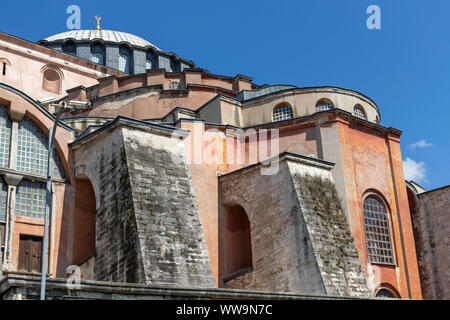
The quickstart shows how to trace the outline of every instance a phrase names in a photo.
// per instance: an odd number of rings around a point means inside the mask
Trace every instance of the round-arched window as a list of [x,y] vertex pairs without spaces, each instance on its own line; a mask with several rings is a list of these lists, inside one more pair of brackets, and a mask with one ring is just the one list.
[[126,73],[129,73],[130,66],[129,63],[129,59],[128,55],[124,54],[121,54],[119,57],[119,70]]
[[390,233],[390,225],[389,216],[386,207],[380,198],[374,195],[370,195],[365,198],[363,205],[363,213],[368,259],[370,263],[383,264],[394,264],[393,251]]
[[147,58],[146,61],[146,70],[152,69],[153,64],[151,60]]
[[93,54],[92,53],[91,61],[98,64],[103,65],[104,63],[104,58],[102,53],[98,52],[97,52]]
[[333,108],[333,106],[331,102],[327,100],[321,100],[316,104],[315,111],[318,112],[329,110]]
[[278,121],[287,120],[293,118],[293,111],[291,107],[291,106],[284,104],[285,105],[278,106],[273,112],[273,117],[272,117],[274,122]]
[[354,106],[354,116],[355,116],[362,119],[367,120],[367,117],[365,112],[362,106],[358,104]]
[[382,288],[376,293],[376,297],[385,298],[398,298],[396,294],[390,290],[386,288]]

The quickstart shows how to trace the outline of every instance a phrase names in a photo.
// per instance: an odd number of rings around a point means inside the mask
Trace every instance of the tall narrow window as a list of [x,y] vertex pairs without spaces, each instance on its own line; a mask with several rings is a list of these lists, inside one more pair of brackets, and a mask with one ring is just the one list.
[[384,204],[378,196],[370,195],[364,200],[363,207],[364,224],[369,263],[388,264],[394,264],[392,243],[391,243],[389,215]]
[[11,122],[7,114],[7,109],[4,105],[0,105],[0,138],[1,136],[0,143],[0,167],[8,167],[9,158],[10,142],[11,126]]
[[19,260],[18,269],[22,271],[31,272],[41,272],[41,260],[42,242],[42,238],[40,237],[25,235],[20,235],[19,252]]
[[293,112],[292,108],[288,105],[282,105],[278,107],[273,111],[273,115],[272,117],[274,122],[278,121],[287,120],[293,118]]
[[316,104],[315,111],[318,112],[325,111],[333,108],[333,106],[331,102],[327,100],[321,100]]
[[152,62],[151,60],[147,58],[146,61],[146,70],[152,69]]
[[103,54],[99,53],[101,52],[97,52],[93,54],[92,53],[91,61],[97,64],[103,65],[104,63],[104,59]]
[[124,54],[121,54],[119,58],[119,70],[126,73],[129,73],[130,66],[129,65],[129,59],[128,55]]
[[6,64],[7,63],[3,62],[3,66],[2,75],[6,75]]
[[[7,196],[7,184],[2,180],[4,179],[0,177],[0,222],[5,222],[6,218],[6,214]],[[0,243],[2,240],[4,239],[0,239]]]

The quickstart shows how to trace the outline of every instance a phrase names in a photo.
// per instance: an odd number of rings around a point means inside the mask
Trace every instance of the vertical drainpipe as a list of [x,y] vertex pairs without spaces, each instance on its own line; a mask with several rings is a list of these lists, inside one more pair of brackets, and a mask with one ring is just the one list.
[[394,170],[390,144],[390,134],[389,131],[386,135],[386,142],[388,150],[390,165],[391,176],[393,184],[395,201],[398,220],[400,237],[402,253],[405,270],[405,274],[408,293],[408,297],[411,299],[412,298],[410,284],[408,267],[407,263],[405,246],[402,226],[401,217],[398,198],[397,188],[395,180]]

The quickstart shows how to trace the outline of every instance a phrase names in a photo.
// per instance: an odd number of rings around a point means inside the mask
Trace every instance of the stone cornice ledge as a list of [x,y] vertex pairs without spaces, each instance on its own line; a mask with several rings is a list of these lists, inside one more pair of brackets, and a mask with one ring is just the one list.
[[[70,289],[67,284],[67,279],[55,278],[51,278],[47,280],[47,296],[51,296],[56,298],[77,299],[123,299],[132,297],[136,299],[186,299],[244,299],[267,300],[326,300],[371,299],[368,297],[364,298],[340,296],[332,296],[320,294],[310,294],[244,290],[197,287],[185,287],[176,285],[162,284],[150,284],[120,283],[85,280],[80,281],[78,288]],[[9,275],[0,281],[0,297],[12,289],[19,289],[23,288],[28,294],[39,295],[41,278],[36,276],[14,275]],[[57,293],[52,295],[52,289]],[[70,285],[75,285],[72,281]]]

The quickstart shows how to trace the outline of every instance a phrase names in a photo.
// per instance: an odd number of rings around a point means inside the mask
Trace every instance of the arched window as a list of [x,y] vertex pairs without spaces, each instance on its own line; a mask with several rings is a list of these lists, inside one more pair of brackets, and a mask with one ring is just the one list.
[[[31,173],[43,176],[47,176],[47,161],[48,139],[44,132],[30,119],[26,117],[19,123],[17,154],[17,170]],[[55,148],[53,151],[52,168],[52,176],[58,178],[64,178],[64,172],[61,161]]]
[[1,67],[0,73],[1,75],[6,76],[8,67],[12,66],[8,59],[4,58],[0,58],[0,69]]
[[171,90],[175,90],[179,89],[179,82],[177,81],[173,81],[169,83],[169,89]]
[[152,59],[151,61],[148,57],[146,60],[146,70],[152,69],[153,64],[152,61]]
[[96,52],[92,54],[91,61],[97,64],[104,65],[104,59],[103,54],[99,52]]
[[6,107],[0,104],[0,138],[1,136],[0,143],[0,167],[8,167],[9,157],[10,144],[11,126],[11,122],[8,116]]
[[55,93],[59,94],[61,91],[61,77],[59,73],[55,70],[51,68],[46,68],[43,75],[43,82],[42,86],[44,90]]
[[129,73],[130,69],[129,56],[125,54],[121,54],[119,57],[119,70],[126,73]]
[[75,56],[76,56],[76,46],[75,42],[71,41],[67,41],[67,42],[63,44],[62,49],[63,52],[70,55]]
[[33,182],[26,180],[22,180],[20,184],[18,185],[16,195],[16,215],[29,217],[36,218],[44,218],[45,216],[46,189],[46,184],[39,182]]
[[380,198],[374,195],[370,195],[364,199],[363,208],[364,224],[366,239],[369,263],[391,264],[394,263],[392,243],[391,243],[389,215],[384,204]]
[[316,104],[315,111],[318,112],[325,111],[333,108],[331,101],[327,100],[321,100]]
[[367,117],[365,112],[362,106],[358,104],[354,106],[354,116],[358,117],[359,118],[367,120]]
[[293,118],[293,112],[292,108],[288,105],[285,104],[277,107],[274,109],[272,118],[274,122],[278,121],[287,120]]
[[398,298],[396,294],[392,291],[386,288],[382,288],[376,293],[376,297],[387,298]]
[[[0,177],[0,222],[5,222],[6,218],[6,214],[7,196],[7,184],[4,182],[2,177]],[[2,239],[0,239],[0,244],[2,241]]]

